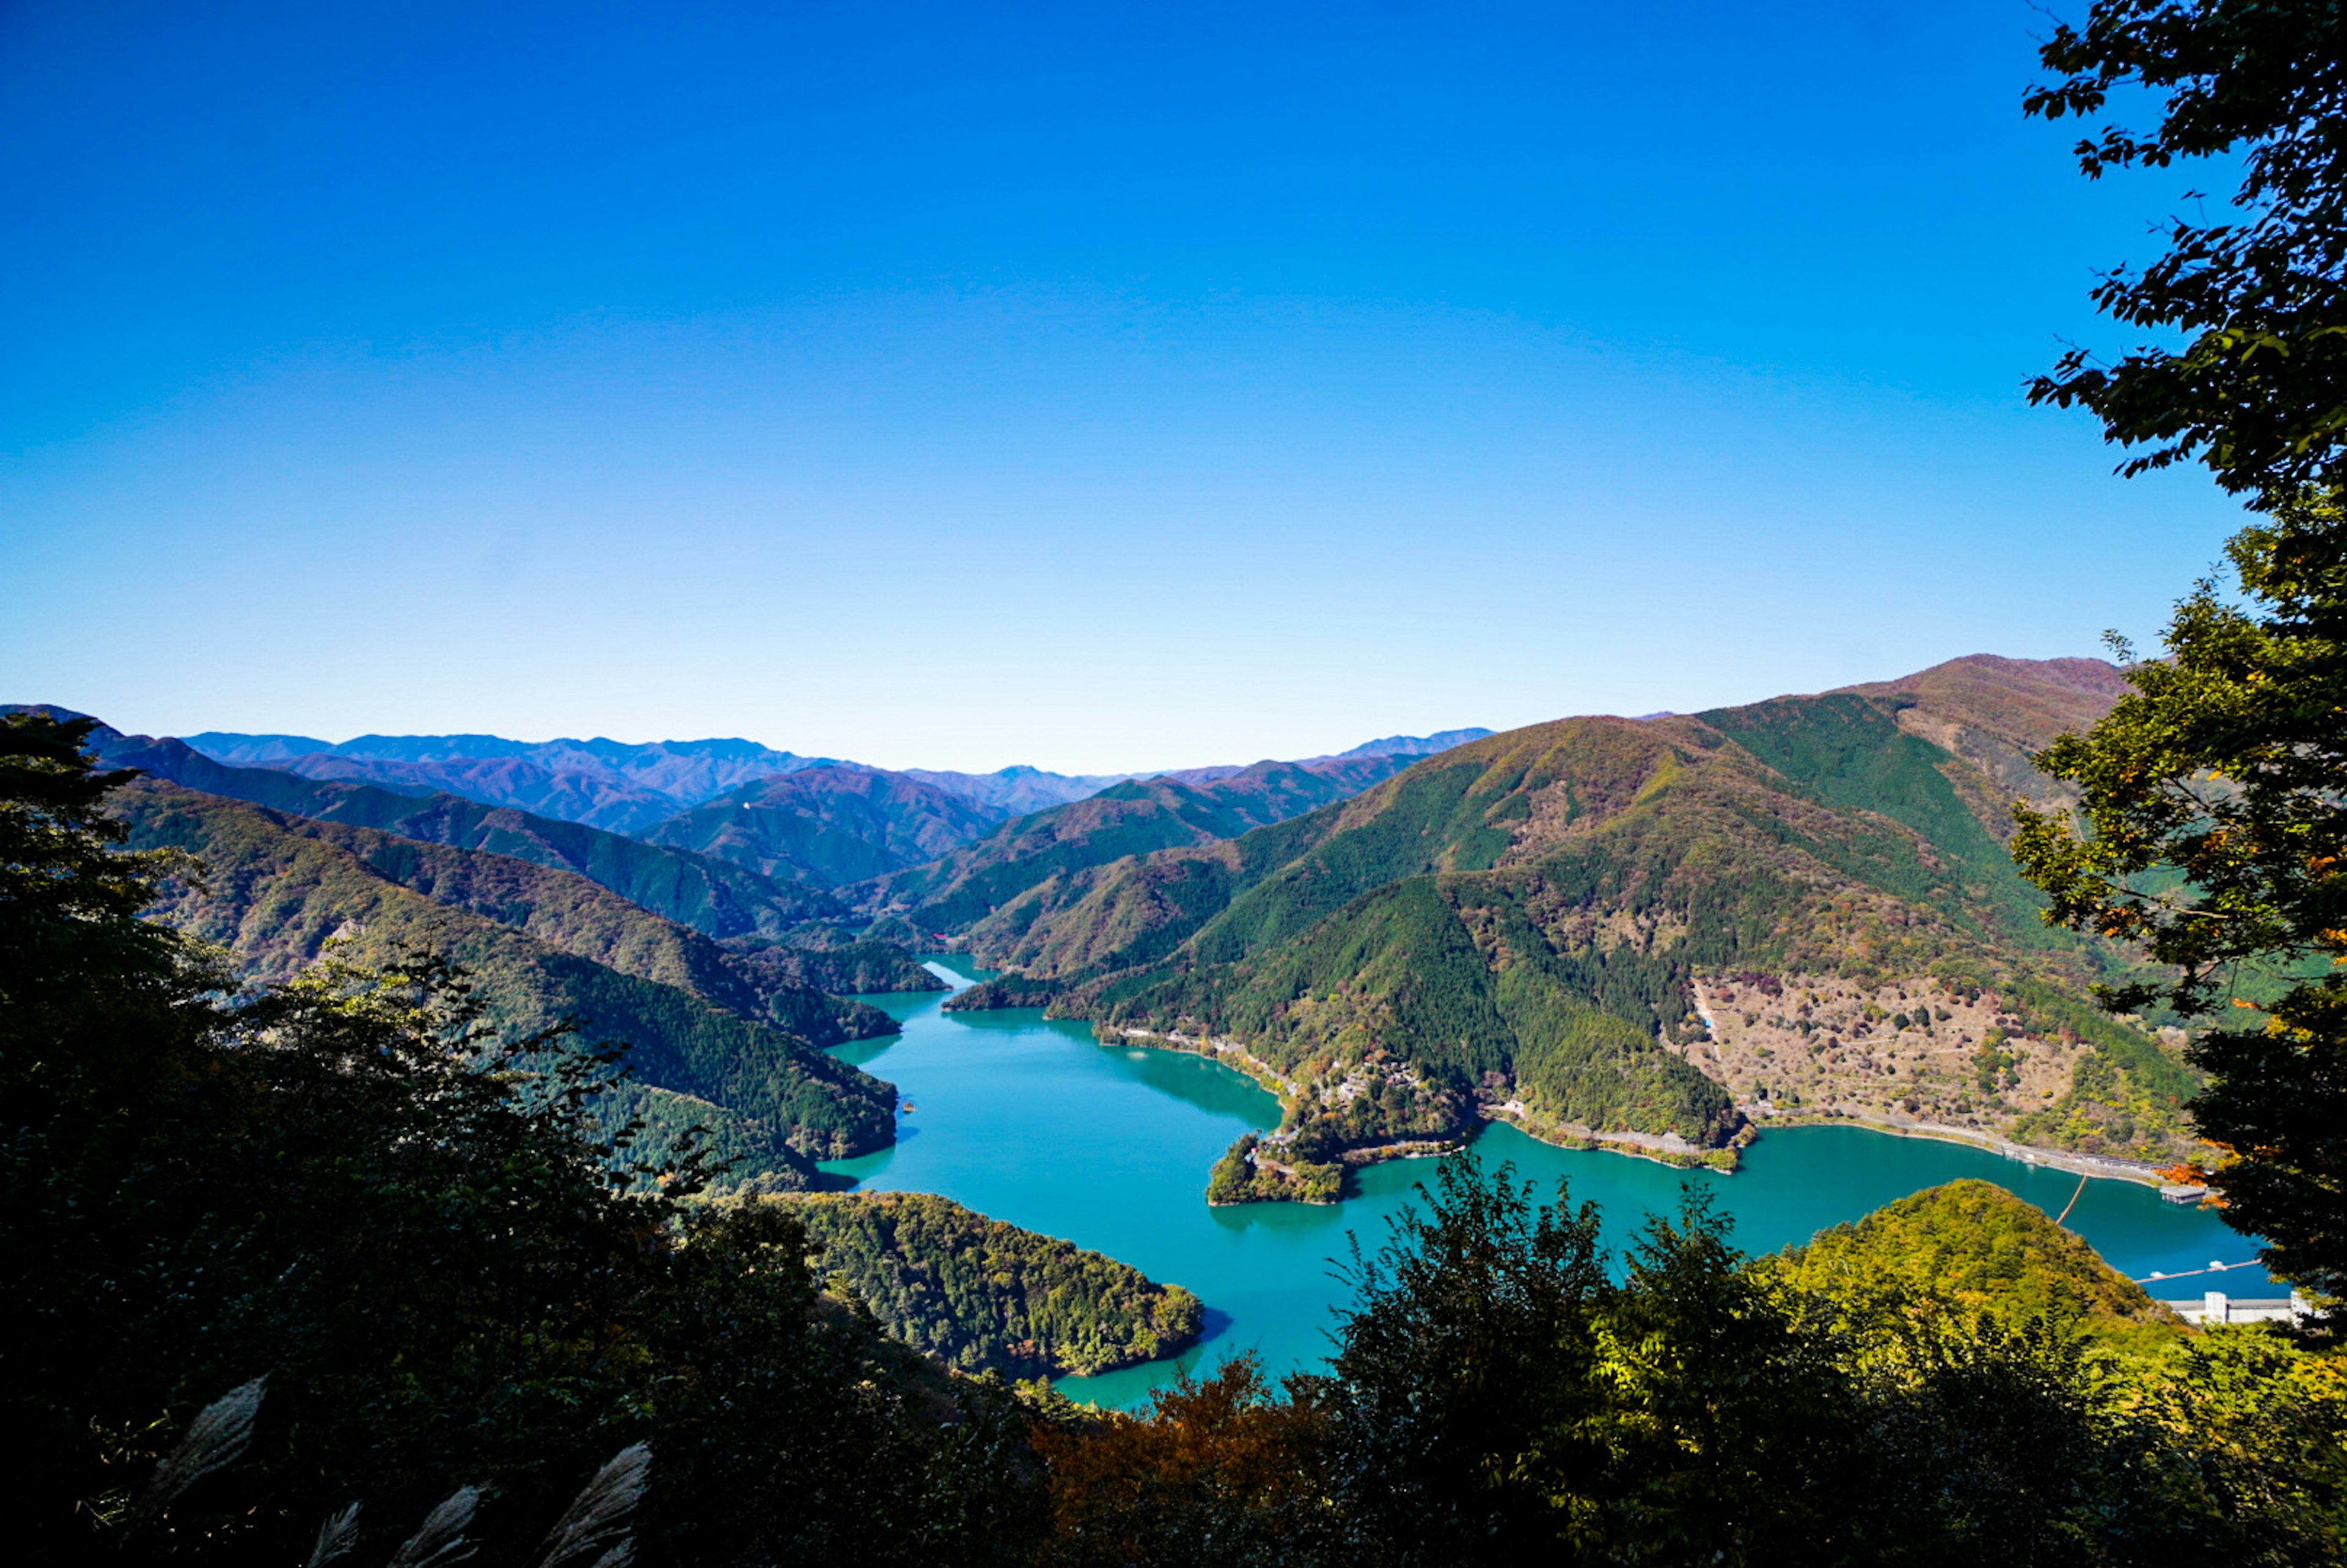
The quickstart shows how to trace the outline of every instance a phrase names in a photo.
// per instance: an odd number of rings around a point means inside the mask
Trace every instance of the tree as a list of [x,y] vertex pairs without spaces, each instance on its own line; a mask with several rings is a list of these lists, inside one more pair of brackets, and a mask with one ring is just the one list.
[[2347,15],[2337,0],[2096,0],[2083,27],[2060,26],[2040,55],[2063,78],[2029,94],[2025,111],[2051,118],[2100,113],[2117,93],[2146,89],[2162,98],[2157,128],[2142,135],[2112,124],[2076,146],[2084,172],[2230,155],[2240,171],[2228,221],[2170,220],[2166,252],[2140,272],[2113,272],[2094,295],[2106,313],[2130,325],[2185,334],[2180,347],[2144,346],[2107,367],[2074,350],[2032,388],[2033,400],[2089,408],[2115,443],[2147,449],[2122,466],[2128,475],[2195,457],[2265,519],[2229,544],[2241,601],[2205,581],[2179,604],[2165,635],[2165,659],[2133,665],[2134,692],[2087,734],[2057,741],[2038,762],[2083,794],[2077,821],[2020,808],[2015,861],[2051,898],[2048,920],[2138,944],[2173,979],[2107,989],[2104,999],[2122,1010],[2162,999],[2188,1020],[2229,1003],[2262,1012],[2259,1025],[2210,1030],[2191,1052],[2209,1081],[2189,1109],[2226,1157],[2212,1177],[2233,1225],[2269,1240],[2269,1266],[2325,1293],[2347,1296],[2347,999],[2337,966],[2347,960]]
[[2157,128],[2144,134],[2109,124],[2075,149],[2088,178],[2129,166],[2165,168],[2180,159],[2238,155],[2241,172],[2227,221],[2168,220],[2166,252],[2138,272],[2122,267],[2106,275],[2093,295],[2104,312],[2128,325],[2186,337],[2181,346],[2141,345],[2110,366],[2075,348],[2031,387],[2032,401],[2085,407],[2103,421],[2109,440],[2147,450],[2123,466],[2128,475],[2198,457],[2224,487],[2262,507],[2291,499],[2306,486],[2347,480],[2347,11],[2334,0],[2097,0],[2082,28],[2062,25],[2040,51],[2043,63],[2064,77],[2028,94],[2024,111],[2049,118],[2097,114],[2131,88],[2165,95]]
[[2191,1050],[2209,1083],[2189,1107],[2203,1133],[2231,1155],[2210,1175],[2236,1227],[2268,1239],[2267,1260],[2276,1271],[2331,1296],[2347,1296],[2347,525],[2336,496],[2307,497],[2239,535],[2228,548],[2247,604],[2233,604],[2206,581],[2178,606],[2165,636],[2168,658],[2132,666],[2133,692],[2086,735],[2061,737],[2038,758],[2044,771],[2079,786],[2082,831],[2063,815],[2021,809],[2014,853],[2024,873],[2052,897],[2047,919],[2137,945],[2173,978],[2106,989],[2106,1003],[2125,1009],[2163,1000],[2186,1018],[2251,1011],[2257,1025],[2212,1029]]
[[1546,1494],[1540,1479],[1601,1463],[1601,1450],[1583,1429],[1594,1403],[1589,1378],[1597,1353],[1593,1316],[1606,1285],[1595,1205],[1537,1204],[1504,1165],[1489,1180],[1472,1156],[1444,1162],[1423,1213],[1409,1207],[1395,1219],[1389,1245],[1368,1257],[1356,1245],[1348,1274],[1357,1299],[1339,1323],[1330,1403],[1336,1414],[1329,1476],[1368,1559],[1408,1563],[1490,1562],[1557,1539],[1563,1501]]
[[1177,1564],[1184,1568],[1297,1568],[1345,1557],[1321,1472],[1326,1423],[1312,1378],[1291,1378],[1282,1398],[1250,1353],[1232,1359],[1204,1382],[1182,1375],[1173,1387],[1157,1391],[1136,1416],[1089,1411],[1054,1395],[1036,1430],[1034,1445],[1048,1465],[1056,1535],[1042,1561],[1055,1568]]

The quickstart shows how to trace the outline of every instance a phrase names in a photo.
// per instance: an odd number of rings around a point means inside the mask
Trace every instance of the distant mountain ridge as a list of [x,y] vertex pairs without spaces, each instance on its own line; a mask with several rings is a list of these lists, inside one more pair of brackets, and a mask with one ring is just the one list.
[[[1184,782],[1232,775],[1253,764],[1229,764],[1198,769],[1067,775],[1020,764],[986,774],[918,768],[888,770],[841,759],[777,751],[739,737],[629,743],[603,738],[524,742],[489,734],[364,735],[338,743],[297,734],[205,732],[180,738],[195,751],[223,764],[268,767],[323,780],[360,782],[407,794],[448,793],[630,834],[757,780],[815,768],[851,768],[907,777],[966,801],[1000,821],[1079,800],[1126,780],[1166,777]],[[1297,766],[1363,758],[1427,755],[1492,732],[1463,728],[1428,736],[1389,736],[1327,756],[1301,759]]]
[[991,828],[1000,815],[909,775],[848,764],[831,764],[751,781],[644,830],[646,841],[683,848],[780,876],[827,888],[894,872],[943,856]]
[[103,725],[91,735],[90,749],[111,767],[133,767],[181,786],[313,819],[354,825],[428,843],[497,853],[585,876],[656,914],[717,938],[779,936],[799,926],[845,913],[841,906],[825,893],[723,861],[506,806],[495,806],[448,792],[421,795],[347,781],[319,781],[284,769],[226,765],[175,739],[129,735]]
[[[1483,727],[1468,727],[1418,737],[1396,735],[1368,742],[1346,751],[1330,754],[1334,758],[1395,756],[1419,757],[1434,754],[1471,742],[1486,738],[1497,732]],[[1325,757],[1305,760],[1308,762],[1332,760]]]
[[944,791],[1005,817],[1022,815],[1087,797],[1133,774],[1063,775],[1021,764],[982,774],[921,769],[899,770],[904,775]]
[[[1335,755],[1300,762],[1219,766],[1148,775],[1061,775],[1022,764],[979,775],[939,770],[891,770],[773,750],[740,738],[634,744],[606,740],[525,743],[490,735],[368,735],[333,744],[302,735],[205,733],[188,742],[159,743],[188,753],[161,767],[178,778],[195,766],[241,767],[328,786],[433,800],[455,798],[555,819],[723,862],[810,894],[889,876],[959,850],[1006,823],[1072,804],[1141,776],[1251,798],[1232,830],[1273,822],[1365,789],[1419,757],[1481,730],[1422,737],[1389,736]],[[249,781],[231,785],[184,777],[181,782],[314,816],[323,808]],[[1194,826],[1171,828],[1147,848],[1199,841]],[[374,799],[367,814],[372,826],[408,815]],[[836,907],[808,911],[809,918],[840,914]]]
[[362,782],[408,794],[448,793],[624,833],[648,826],[741,784],[811,767],[839,765],[838,760],[780,752],[738,738],[630,743],[601,739],[524,743],[492,735],[364,735],[337,744],[293,735],[248,735],[209,731],[185,739],[197,751],[220,762],[268,766],[313,778]]

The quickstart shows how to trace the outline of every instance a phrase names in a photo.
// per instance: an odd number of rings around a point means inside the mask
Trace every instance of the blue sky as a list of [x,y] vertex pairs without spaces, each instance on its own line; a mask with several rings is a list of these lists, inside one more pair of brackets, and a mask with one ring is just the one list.
[[2019,386],[2069,339],[2123,347],[2086,299],[2096,269],[2152,251],[2146,229],[2207,171],[2086,182],[2066,153],[2075,129],[2021,118],[2044,16],[2024,3],[1513,5],[155,5],[13,0],[0,23],[0,698],[64,702],[129,729],[744,736],[890,765],[1123,769],[1312,753],[1395,732],[1703,706],[1888,676],[1965,652],[2091,654],[2106,626],[2147,640],[2238,516],[2196,471],[2123,482],[2088,421],[2025,406]]

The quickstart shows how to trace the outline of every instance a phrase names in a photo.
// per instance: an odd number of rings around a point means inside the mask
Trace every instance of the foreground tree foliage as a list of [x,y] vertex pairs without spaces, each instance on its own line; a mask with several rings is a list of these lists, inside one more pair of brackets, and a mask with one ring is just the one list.
[[2076,148],[2085,173],[2228,155],[2239,169],[2229,222],[2170,221],[2166,253],[2140,272],[2115,272],[2095,292],[2098,305],[2125,323],[2183,334],[2180,347],[2143,346],[2109,366],[2075,350],[2033,388],[2032,399],[2087,407],[2117,444],[2148,447],[2124,473],[2198,459],[2263,518],[2229,545],[2239,600],[2204,582],[2177,608],[2162,659],[2130,670],[2136,691],[2089,733],[2050,747],[2038,765],[2082,791],[2079,820],[2020,809],[2015,860],[2052,900],[2048,920],[2135,943],[2174,972],[2173,983],[2113,988],[2106,999],[2117,1010],[2161,1000],[2188,1020],[2230,1002],[2262,1014],[2256,1027],[2212,1030],[2193,1049],[2209,1083],[2188,1110],[2221,1155],[2212,1179],[2236,1227],[2267,1240],[2269,1266],[2332,1297],[2347,1295],[2347,15],[2334,0],[2096,0],[2084,26],[2058,27],[2041,56],[2063,78],[2031,94],[2026,109],[2049,118],[2102,113],[2115,96],[2148,92],[2162,107],[2148,133],[2109,125]]
[[[2192,1336],[2171,1317],[2157,1337],[2110,1338],[2083,1315],[2037,1316],[1911,1289],[1851,1242],[1820,1257],[1744,1260],[1701,1198],[1644,1228],[1618,1280],[1604,1266],[1593,1208],[1534,1204],[1530,1190],[1457,1160],[1375,1257],[1355,1259],[1356,1299],[1340,1327],[1331,1372],[1270,1389],[1249,1360],[1163,1396],[1138,1419],[1064,1410],[1040,1432],[1060,1528],[1052,1560],[1072,1563],[2162,1563],[2193,1553],[2238,1563],[2340,1563],[2347,1498],[2347,1408],[2336,1363],[2255,1329]],[[1937,1238],[1962,1249],[1983,1199],[1959,1193],[1908,1214],[1889,1245]],[[2055,1232],[2043,1215],[1997,1191],[1998,1221]]]
[[[548,1036],[507,1042],[487,1036],[461,982],[430,962],[375,973],[327,965],[275,991],[240,998],[197,951],[136,917],[170,861],[118,853],[100,802],[118,776],[93,774],[79,749],[86,725],[18,714],[0,727],[0,1369],[15,1449],[15,1529],[36,1560],[187,1556],[301,1563],[353,1501],[355,1562],[383,1562],[444,1499],[483,1488],[469,1541],[491,1561],[527,1561],[569,1499],[619,1450],[649,1444],[651,1484],[632,1526],[644,1558],[660,1562],[958,1562],[1020,1553],[1040,1522],[1020,1420],[1000,1386],[954,1379],[816,1287],[802,1227],[774,1207],[683,1208],[695,1172],[671,1173],[668,1193],[642,1193],[623,1149],[590,1137],[583,1105],[610,1081],[609,1059]],[[258,1400],[238,1461],[196,1481],[159,1512],[140,1499],[195,1413],[234,1388]]]
[[2050,118],[2093,116],[2140,90],[2158,97],[2158,124],[2147,132],[2107,124],[2075,149],[2088,178],[2129,166],[2164,168],[2179,159],[2235,156],[2240,174],[2229,221],[2168,220],[2166,251],[2142,271],[2115,270],[2094,292],[2097,305],[2118,322],[2184,338],[2176,348],[2147,343],[2108,365],[2076,349],[2032,387],[2032,400],[2091,410],[2114,442],[2149,449],[2124,465],[2130,474],[2198,457],[2228,490],[2270,499],[2347,479],[2340,445],[2347,425],[2347,14],[2333,0],[2096,0],[2083,26],[2058,26],[2040,56],[2061,78],[2029,94],[2025,110]]
[[2058,741],[2038,763],[2081,789],[2079,821],[2022,810],[2014,853],[2024,872],[2052,897],[2048,917],[2134,943],[2174,970],[2171,983],[2115,989],[2107,1000],[2123,1009],[2163,1000],[2183,1016],[2250,1016],[2250,1025],[2211,1029],[2192,1049],[2209,1082],[2190,1108],[2203,1133],[2226,1153],[2211,1176],[2234,1225],[2266,1241],[2274,1269],[2332,1297],[2347,1296],[2347,533],[2338,495],[2327,492],[2282,506],[2229,546],[2242,593],[2236,602],[2206,582],[2180,604],[2166,633],[2167,658],[2131,668],[2135,691],[2088,734]]

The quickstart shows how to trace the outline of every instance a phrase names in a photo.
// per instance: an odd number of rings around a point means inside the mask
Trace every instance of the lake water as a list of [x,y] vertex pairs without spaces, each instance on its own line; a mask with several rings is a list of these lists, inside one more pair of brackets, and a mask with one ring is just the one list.
[[[1386,1222],[1433,1171],[1432,1161],[1393,1162],[1360,1171],[1358,1195],[1338,1205],[1261,1204],[1210,1209],[1202,1195],[1213,1163],[1242,1132],[1276,1126],[1278,1102],[1241,1074],[1199,1056],[1095,1045],[1088,1023],[1045,1021],[1035,1009],[945,1014],[935,993],[864,997],[903,1022],[902,1035],[844,1047],[835,1053],[898,1085],[906,1103],[895,1148],[824,1167],[867,1190],[938,1193],[992,1217],[1098,1250],[1194,1292],[1208,1307],[1206,1340],[1182,1358],[1060,1384],[1071,1397],[1124,1407],[1171,1379],[1176,1366],[1210,1368],[1234,1352],[1255,1350],[1274,1373],[1313,1365],[1326,1356],[1332,1307],[1347,1295],[1330,1270],[1354,1234],[1372,1251],[1387,1235]],[[2077,1178],[1959,1145],[1834,1126],[1767,1132],[1735,1174],[1683,1171],[1617,1154],[1554,1149],[1504,1125],[1491,1125],[1474,1145],[1488,1164],[1509,1161],[1549,1195],[1563,1176],[1575,1203],[1593,1199],[1604,1208],[1607,1243],[1618,1247],[1651,1212],[1674,1209],[1686,1181],[1711,1188],[1746,1252],[1774,1251],[1911,1193],[1962,1176],[1985,1178],[2057,1214],[2077,1189]],[[2137,1278],[2250,1259],[2254,1248],[2209,1211],[2165,1203],[2147,1186],[2098,1179],[2087,1183],[2067,1223],[2121,1272]],[[2258,1268],[2150,1286],[2154,1296],[2184,1299],[2213,1287],[2241,1296],[2280,1293]],[[958,989],[984,974],[948,958],[928,966]]]

